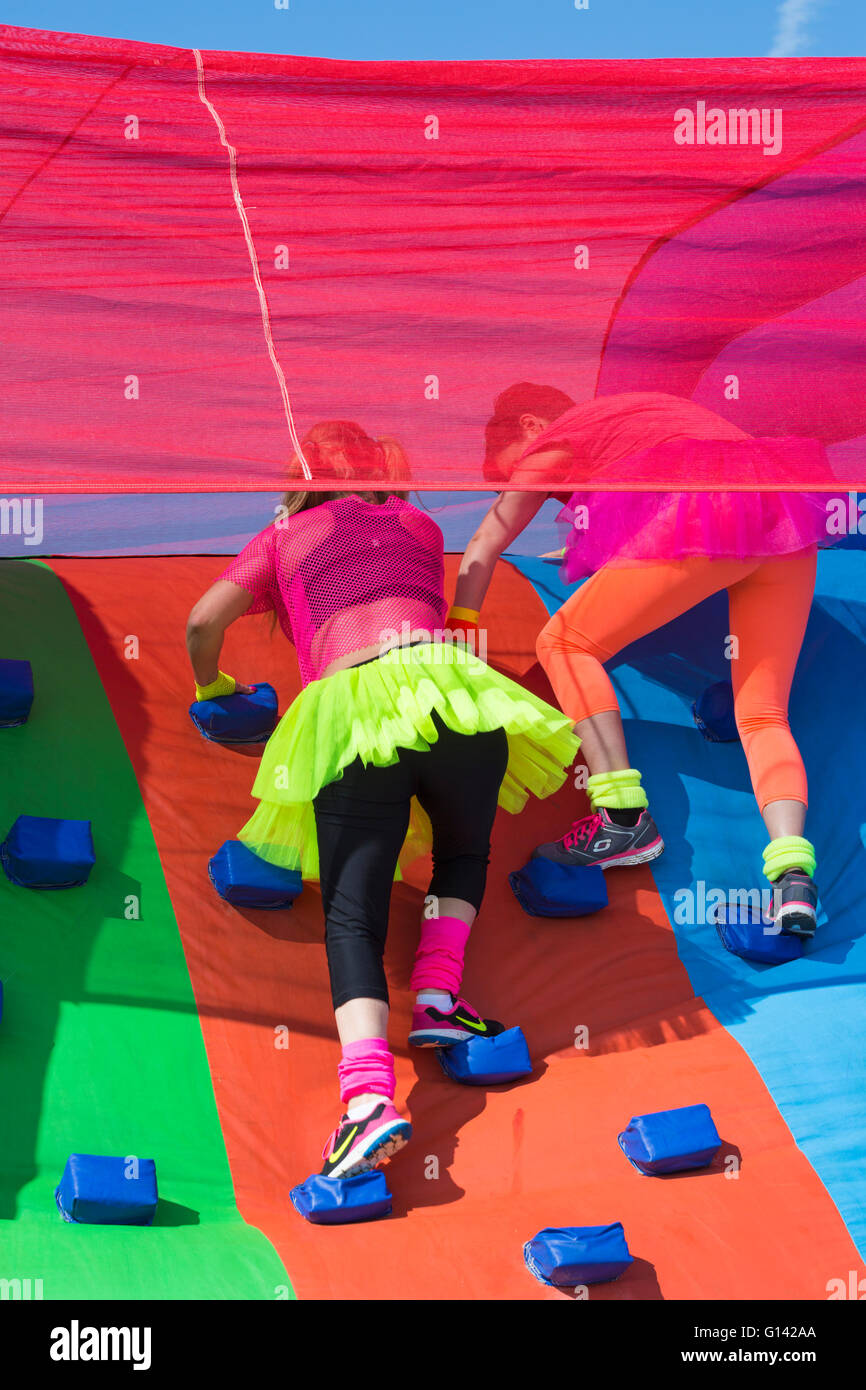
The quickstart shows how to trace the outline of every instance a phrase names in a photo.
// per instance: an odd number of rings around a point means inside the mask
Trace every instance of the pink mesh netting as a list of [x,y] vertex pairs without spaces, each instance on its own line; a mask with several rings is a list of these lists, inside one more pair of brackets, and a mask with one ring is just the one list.
[[[866,391],[864,387],[866,160],[863,58],[355,63],[285,55],[201,52],[121,40],[0,27],[0,234],[4,287],[0,303],[0,370],[4,383],[1,467],[5,492],[283,491],[295,443],[317,420],[346,416],[403,442],[419,489],[483,488],[482,430],[495,396],[515,380],[550,383],[576,400],[654,389],[697,401],[751,435],[812,437],[841,450],[836,481],[866,481]],[[626,456],[619,461],[616,487],[677,486],[663,473],[649,480]],[[701,486],[734,488],[728,457],[725,476],[704,477]],[[359,488],[386,485],[373,467],[356,480]],[[311,488],[334,490],[326,467],[308,480]],[[562,487],[587,485],[578,467]]]
[[296,647],[303,685],[321,676],[330,663],[351,653],[421,637],[442,628],[447,610],[444,594],[443,533],[430,517],[396,496],[379,505],[348,496],[280,519],[255,536],[219,577],[250,591],[255,596],[248,614],[275,610],[283,632]]

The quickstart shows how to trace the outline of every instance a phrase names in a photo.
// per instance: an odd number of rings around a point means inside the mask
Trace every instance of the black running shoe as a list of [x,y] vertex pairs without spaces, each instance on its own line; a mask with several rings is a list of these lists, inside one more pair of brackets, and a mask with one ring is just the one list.
[[817,910],[818,894],[816,886],[810,876],[801,870],[793,869],[781,876],[774,885],[774,897],[773,920],[783,933],[808,939],[814,936],[817,924]]
[[392,1104],[383,1102],[375,1107],[367,1118],[353,1120],[347,1115],[343,1115],[339,1124],[328,1139],[322,1154],[325,1161],[320,1174],[333,1178],[350,1176],[373,1168],[404,1146],[412,1134],[412,1127],[395,1109]]
[[605,808],[573,823],[570,829],[560,840],[540,845],[533,851],[532,857],[544,858],[563,865],[582,867],[595,865],[604,869],[612,867],[635,866],[652,860],[663,852],[664,845],[656,826],[646,809],[642,810],[636,824],[632,827],[622,826],[611,820]]

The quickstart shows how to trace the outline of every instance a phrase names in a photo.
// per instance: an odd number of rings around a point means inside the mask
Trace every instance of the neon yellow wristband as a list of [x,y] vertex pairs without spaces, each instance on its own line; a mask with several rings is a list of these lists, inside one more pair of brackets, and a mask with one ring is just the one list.
[[448,617],[448,621],[467,621],[478,624],[480,616],[479,612],[466,608],[455,606],[451,608]]
[[236,689],[236,679],[220,670],[216,679],[208,685],[201,686],[196,683],[196,697],[198,701],[216,698],[233,694]]

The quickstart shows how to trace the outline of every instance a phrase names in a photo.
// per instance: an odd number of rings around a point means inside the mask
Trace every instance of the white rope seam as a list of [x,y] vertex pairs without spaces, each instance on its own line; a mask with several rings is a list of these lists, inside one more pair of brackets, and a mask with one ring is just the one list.
[[238,184],[236,150],[228,141],[223,123],[218,113],[206,94],[202,58],[199,49],[193,49],[197,69],[199,98],[210,112],[217,127],[221,142],[228,152],[231,182],[235,204],[241,221],[260,304],[262,323],[269,356],[277,378],[283,403],[284,411],[293,447],[302,467],[304,478],[312,481],[312,473],[303,453],[295,426],[285,375],[277,357],[272,335],[269,309],[259,270],[257,259],[246,212]]

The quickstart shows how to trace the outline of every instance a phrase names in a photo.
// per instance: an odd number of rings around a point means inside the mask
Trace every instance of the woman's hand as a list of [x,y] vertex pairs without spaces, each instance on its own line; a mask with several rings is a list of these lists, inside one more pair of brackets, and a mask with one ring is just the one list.
[[207,700],[225,697],[236,694],[248,695],[254,692],[256,687],[238,683],[235,678],[219,670],[217,677],[211,682],[203,686],[196,682],[195,688],[197,701]]

